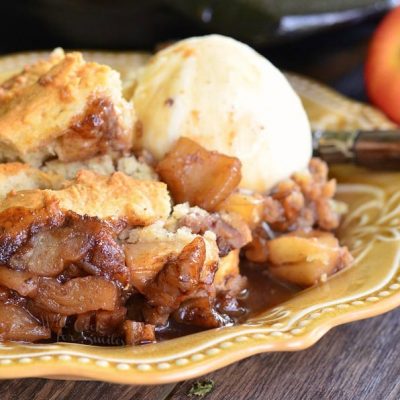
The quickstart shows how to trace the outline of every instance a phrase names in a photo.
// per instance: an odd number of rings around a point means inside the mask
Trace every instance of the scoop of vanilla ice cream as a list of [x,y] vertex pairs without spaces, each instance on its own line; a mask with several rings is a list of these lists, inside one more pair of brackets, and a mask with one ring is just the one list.
[[161,158],[180,136],[190,137],[206,148],[239,158],[242,163],[242,188],[259,191],[267,191],[278,182],[307,166],[312,151],[310,126],[302,104],[282,73],[267,60],[248,46],[230,38],[217,35],[210,35],[181,41],[157,53],[139,74],[136,88],[132,99],[140,124],[135,144],[152,152],[156,158]]

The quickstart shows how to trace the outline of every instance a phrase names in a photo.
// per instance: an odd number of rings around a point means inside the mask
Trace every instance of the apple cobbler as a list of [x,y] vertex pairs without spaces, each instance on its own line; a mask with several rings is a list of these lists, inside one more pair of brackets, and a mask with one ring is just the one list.
[[[124,100],[118,73],[103,65],[85,62],[79,53],[66,54],[58,50],[48,59],[29,66],[0,86],[0,187],[0,341],[19,341],[30,342],[64,340],[83,342],[89,337],[114,337],[129,345],[141,344],[200,330],[219,327],[243,321],[263,304],[272,304],[269,294],[270,283],[290,292],[325,281],[328,277],[351,263],[351,256],[346,248],[340,245],[334,233],[346,208],[334,199],[336,181],[328,179],[328,167],[319,159],[310,159],[309,164],[261,190],[243,187],[243,175],[248,173],[250,164],[234,154],[209,148],[187,135],[172,140],[163,154],[155,154],[140,136],[146,134],[148,126],[136,111],[135,101]],[[258,297],[265,300],[254,307],[253,279],[258,280]],[[162,106],[169,109],[175,105],[172,100]]]

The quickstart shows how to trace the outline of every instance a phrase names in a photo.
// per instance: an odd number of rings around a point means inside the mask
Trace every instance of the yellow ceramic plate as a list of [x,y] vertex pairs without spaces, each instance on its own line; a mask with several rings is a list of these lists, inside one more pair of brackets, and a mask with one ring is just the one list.
[[[400,305],[400,173],[377,174],[347,166],[333,168],[332,173],[340,181],[338,197],[349,204],[349,211],[341,226],[339,237],[350,249],[356,260],[354,266],[336,275],[324,284],[304,291],[275,308],[267,310],[241,325],[211,330],[162,343],[135,347],[103,347],[63,343],[26,345],[18,344],[0,345],[0,378],[32,377],[62,377],[79,379],[83,378],[135,384],[159,384],[196,377],[244,358],[260,352],[301,350],[313,344],[330,329],[334,326],[383,313]],[[348,100],[315,83],[290,75],[290,80],[301,96],[314,125],[322,127],[390,127],[391,123],[376,110]],[[127,86],[133,82],[136,68],[146,59],[146,55],[90,53],[90,57],[106,62],[123,71]],[[34,53],[5,58],[4,65],[0,58],[0,71],[12,71],[20,68],[22,64],[37,57]]]

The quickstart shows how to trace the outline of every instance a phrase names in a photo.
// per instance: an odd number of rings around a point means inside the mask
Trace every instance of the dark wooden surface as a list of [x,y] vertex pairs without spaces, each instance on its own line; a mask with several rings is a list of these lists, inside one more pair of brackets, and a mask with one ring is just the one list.
[[[214,391],[206,396],[206,400],[299,400],[319,399],[348,400],[400,400],[400,309],[382,316],[336,328],[310,349],[295,353],[279,353],[258,355],[205,376],[215,381]],[[355,98],[364,99],[362,67],[367,42],[374,23],[364,25],[352,33],[348,30],[332,35],[324,35],[279,49],[270,49],[265,52],[279,67],[303,73],[326,82],[342,92]],[[54,381],[39,379],[0,381],[0,400],[96,400],[165,400],[190,399],[187,395],[194,381],[154,387],[116,385],[97,382]]]

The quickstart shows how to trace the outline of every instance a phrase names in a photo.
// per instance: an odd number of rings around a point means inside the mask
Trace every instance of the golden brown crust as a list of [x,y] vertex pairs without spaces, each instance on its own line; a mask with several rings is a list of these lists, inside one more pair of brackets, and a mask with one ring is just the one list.
[[10,193],[0,205],[0,211],[14,207],[35,208],[42,208],[50,203],[57,202],[62,210],[69,210],[81,215],[95,216],[102,219],[111,218],[125,218],[129,224],[143,226],[148,225],[158,220],[165,220],[170,213],[171,205],[170,198],[165,184],[160,182],[135,180],[120,172],[116,172],[110,176],[103,176],[87,170],[81,170],[75,180],[69,182],[62,190],[28,190]]
[[79,118],[85,119],[89,105],[97,99],[105,99],[113,110],[112,117],[115,121],[110,124],[110,129],[117,126],[129,149],[131,142],[133,115],[131,106],[123,100],[121,93],[121,82],[117,72],[106,66],[91,62],[85,62],[80,53],[71,53],[60,56],[47,62],[40,62],[18,76],[6,82],[1,86],[0,103],[0,158],[7,160],[13,160],[20,159],[35,164],[39,164],[45,159],[52,155],[56,155],[57,151],[54,141],[75,127]]
[[12,76],[1,84],[0,89],[0,100],[2,101],[7,98],[11,98],[17,95],[26,87],[35,83],[39,78],[41,76],[45,74],[65,57],[64,51],[58,47],[50,54],[49,58],[39,60],[35,63],[26,65],[22,71]]
[[40,170],[23,163],[13,162],[15,163],[10,163],[0,164],[0,198],[5,197],[10,191],[15,190],[15,191],[33,189],[58,189],[64,180],[65,179],[61,176],[52,172],[44,172]]

